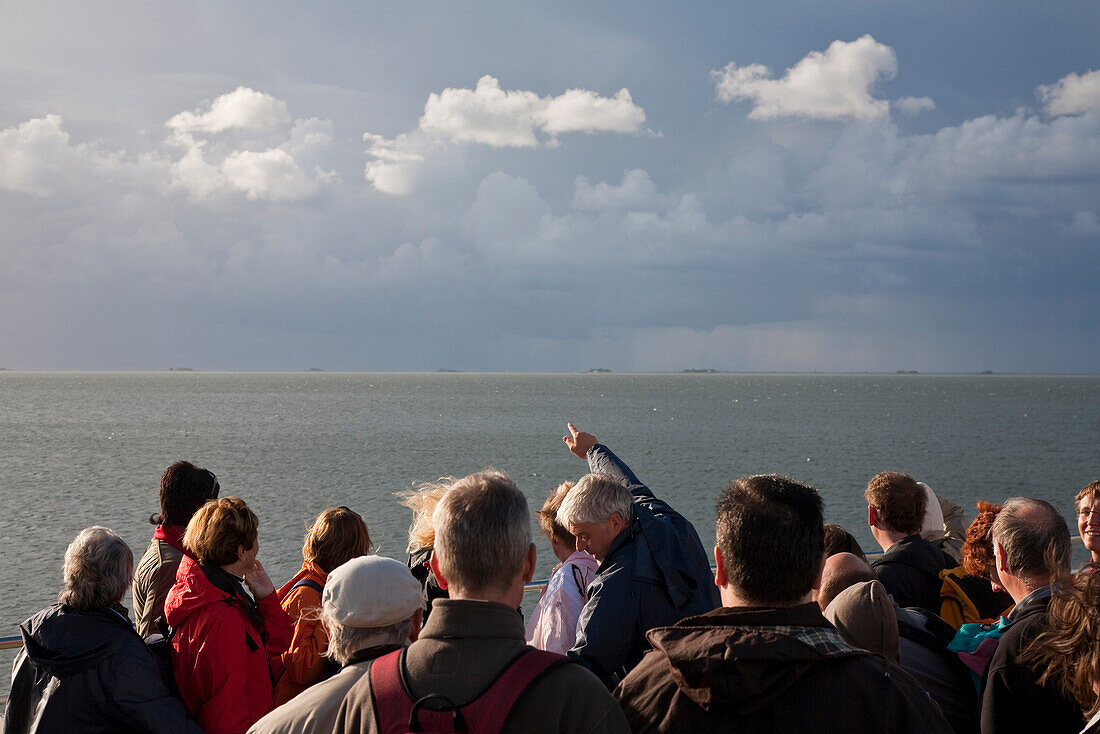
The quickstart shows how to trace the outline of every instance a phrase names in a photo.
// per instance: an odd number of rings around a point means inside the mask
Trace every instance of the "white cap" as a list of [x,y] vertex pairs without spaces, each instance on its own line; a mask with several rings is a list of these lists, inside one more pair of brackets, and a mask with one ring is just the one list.
[[374,555],[355,558],[334,569],[327,577],[322,597],[323,608],[335,621],[345,626],[360,628],[383,627],[409,619],[421,605],[421,587],[405,565],[393,559]]

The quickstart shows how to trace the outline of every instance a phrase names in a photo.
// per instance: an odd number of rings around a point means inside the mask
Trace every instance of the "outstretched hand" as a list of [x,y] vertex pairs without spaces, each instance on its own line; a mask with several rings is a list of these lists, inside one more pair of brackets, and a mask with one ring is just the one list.
[[566,424],[571,435],[563,437],[563,440],[573,454],[580,458],[585,459],[589,449],[598,443],[597,438],[592,434],[580,431],[571,423]]

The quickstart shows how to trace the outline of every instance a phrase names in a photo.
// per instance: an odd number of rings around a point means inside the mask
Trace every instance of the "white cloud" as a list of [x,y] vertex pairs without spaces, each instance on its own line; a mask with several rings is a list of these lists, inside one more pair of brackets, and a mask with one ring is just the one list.
[[1100,70],[1093,70],[1081,75],[1070,73],[1054,84],[1040,86],[1037,91],[1039,98],[1045,103],[1045,111],[1052,116],[1067,115],[1076,115],[1091,111],[1100,112]]
[[206,102],[194,111],[184,111],[171,118],[165,125],[178,135],[197,133],[217,133],[232,129],[260,131],[268,130],[291,122],[286,102],[278,99],[269,94],[241,86],[232,92],[220,96],[211,102]]
[[755,63],[740,68],[733,61],[720,71],[711,71],[720,101],[751,100],[755,106],[748,116],[752,119],[772,119],[784,117],[804,117],[822,119],[852,118],[864,121],[888,116],[889,102],[872,98],[871,89],[881,78],[891,78],[897,73],[897,58],[892,48],[877,42],[869,33],[852,42],[834,41],[825,52],[813,51],[788,70],[782,79],[770,79],[771,71],[765,66]]
[[915,115],[925,111],[935,109],[935,103],[930,97],[904,97],[891,101],[891,107],[906,115]]
[[449,141],[478,143],[498,147],[535,147],[540,143],[536,133],[541,132],[553,138],[559,134],[571,132],[607,132],[628,133],[640,131],[645,119],[645,110],[635,105],[628,90],[622,89],[611,98],[603,97],[592,91],[573,88],[556,97],[539,97],[535,92],[520,90],[503,91],[497,78],[487,75],[480,78],[475,89],[448,88],[430,95],[419,123],[420,129]]
[[291,156],[283,149],[272,149],[261,152],[241,151],[226,158],[220,166],[226,181],[232,186],[246,193],[250,200],[260,199],[280,201],[295,201],[307,198],[317,193],[319,186],[318,181],[302,172]]
[[44,196],[50,192],[54,183],[77,165],[79,155],[69,144],[69,134],[62,129],[62,118],[57,115],[48,115],[43,118],[30,120],[16,127],[0,131],[0,187]]
[[580,132],[636,133],[645,123],[645,111],[634,103],[628,90],[624,88],[611,97],[604,97],[590,90],[570,89],[557,97],[542,97],[531,91],[502,89],[497,78],[488,75],[481,77],[474,89],[446,88],[442,92],[430,94],[416,130],[389,138],[371,133],[364,133],[369,158],[363,175],[377,190],[394,195],[408,195],[416,189],[424,163],[448,143],[467,143],[502,148],[527,148],[558,145],[558,135]]

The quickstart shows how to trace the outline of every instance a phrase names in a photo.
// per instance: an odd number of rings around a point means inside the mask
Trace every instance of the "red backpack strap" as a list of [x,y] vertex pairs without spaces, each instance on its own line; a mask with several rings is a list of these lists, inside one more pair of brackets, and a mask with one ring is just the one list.
[[528,648],[507,666],[487,691],[461,710],[468,724],[470,732],[489,732],[496,733],[502,731],[518,701],[529,688],[551,670],[570,661],[564,655]]
[[403,734],[408,731],[408,722],[413,703],[402,682],[400,672],[405,648],[384,655],[372,661],[369,674],[370,678],[372,705],[379,734]]

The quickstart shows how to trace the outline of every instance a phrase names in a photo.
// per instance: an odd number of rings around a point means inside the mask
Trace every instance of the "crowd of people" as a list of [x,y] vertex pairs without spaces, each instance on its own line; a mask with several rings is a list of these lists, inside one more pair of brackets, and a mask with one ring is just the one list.
[[[258,558],[260,520],[240,497],[224,496],[214,473],[181,461],[164,471],[152,542],[138,563],[121,537],[103,526],[84,529],[67,549],[59,601],[23,622],[3,732],[205,732],[209,734],[422,731],[533,732],[827,731],[973,733],[1100,731],[1100,521],[1100,481],[1089,484],[1076,496],[1077,528],[1091,561],[1072,573],[1071,531],[1055,506],[1033,497],[978,503],[976,519],[966,526],[963,509],[902,472],[882,472],[865,489],[868,528],[882,552],[867,553],[846,529],[824,522],[824,503],[815,488],[781,475],[751,475],[732,480],[717,498],[714,566],[693,525],[652,491],[607,447],[569,423],[568,450],[588,463],[588,474],[554,488],[535,517],[558,563],[528,620],[520,608],[538,558],[527,500],[507,474],[491,470],[425,484],[401,499],[413,512],[406,562],[377,556],[364,518],[346,506],[321,511],[305,537],[302,569],[277,590]],[[133,617],[121,603],[131,588]]]

